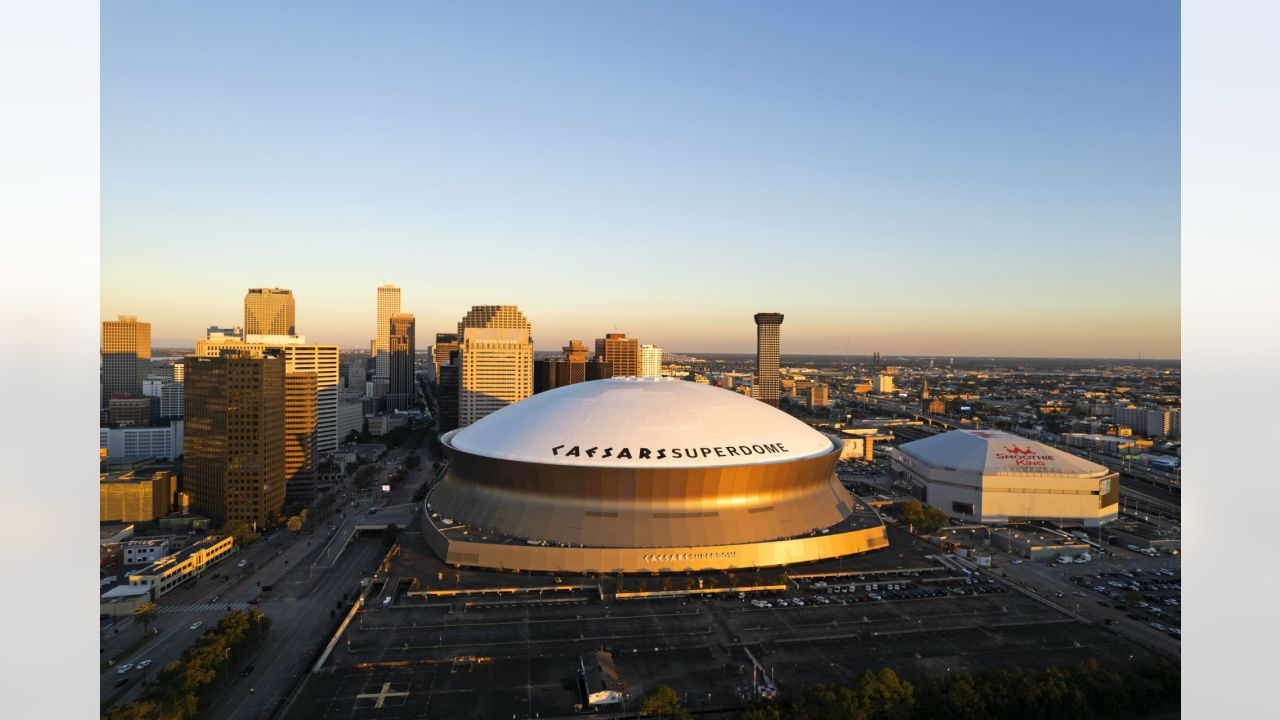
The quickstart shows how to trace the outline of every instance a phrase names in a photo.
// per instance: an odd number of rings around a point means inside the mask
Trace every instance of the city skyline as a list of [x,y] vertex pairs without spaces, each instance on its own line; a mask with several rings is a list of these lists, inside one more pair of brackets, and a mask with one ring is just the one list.
[[[246,288],[285,287],[297,295],[299,333],[347,348],[368,347],[373,287],[394,281],[423,333],[445,331],[473,302],[517,303],[531,318],[539,351],[614,330],[677,352],[751,352],[751,312],[777,306],[790,316],[784,353],[1129,358],[1179,358],[1179,7],[1147,2],[1001,7],[998,23],[983,9],[940,3],[918,13],[871,5],[815,4],[801,16],[773,6],[707,3],[689,7],[507,8],[499,14],[452,6],[396,7],[378,15],[336,7],[304,17],[278,9],[105,6],[102,13],[102,318],[131,313],[152,323],[155,344],[185,346],[208,324],[234,324]],[[610,287],[586,303],[562,283],[606,277]],[[225,258],[254,256],[253,271],[237,271]]]

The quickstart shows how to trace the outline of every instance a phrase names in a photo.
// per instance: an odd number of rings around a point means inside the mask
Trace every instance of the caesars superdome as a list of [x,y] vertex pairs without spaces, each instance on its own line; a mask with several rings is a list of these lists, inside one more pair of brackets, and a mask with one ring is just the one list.
[[451,564],[490,568],[574,572],[654,572],[775,566],[843,556],[887,546],[886,531],[876,515],[856,502],[833,474],[840,449],[831,439],[781,411],[737,393],[697,383],[655,378],[614,378],[571,385],[532,396],[442,437],[449,464],[446,475],[428,496],[424,532],[433,550]]

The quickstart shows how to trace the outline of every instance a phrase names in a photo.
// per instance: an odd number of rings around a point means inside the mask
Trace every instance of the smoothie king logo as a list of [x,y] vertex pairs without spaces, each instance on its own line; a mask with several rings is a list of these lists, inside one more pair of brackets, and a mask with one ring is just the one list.
[[586,448],[576,445],[561,444],[551,448],[552,455],[559,457],[582,457],[606,459],[636,459],[651,460],[674,459],[699,459],[713,456],[723,458],[745,456],[777,454],[790,452],[780,443],[748,445],[705,447],[669,448],[637,448],[623,447],[619,448],[594,446]]
[[1007,460],[1013,460],[1016,466],[1031,467],[1046,467],[1046,463],[1054,459],[1053,455],[1041,455],[1031,448],[1021,448],[1017,444],[1003,446],[1005,452],[996,454],[996,459]]

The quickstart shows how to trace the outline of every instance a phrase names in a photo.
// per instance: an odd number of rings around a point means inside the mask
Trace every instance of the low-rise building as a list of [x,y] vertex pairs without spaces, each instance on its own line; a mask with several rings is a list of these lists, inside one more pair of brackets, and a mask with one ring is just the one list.
[[169,554],[170,544],[168,538],[149,538],[145,539],[131,540],[120,544],[124,566],[149,565]]
[[177,487],[177,478],[171,470],[166,469],[145,473],[138,473],[131,470],[118,473],[100,473],[100,522],[142,523],[150,522],[171,512]]
[[191,578],[201,575],[213,564],[230,554],[234,549],[234,540],[232,535],[207,537],[179,551],[158,560],[138,571],[129,574],[128,581],[130,585],[151,587],[151,600],[158,599]]
[[100,428],[100,449],[106,449],[109,458],[125,456],[138,457],[158,457],[173,461],[183,454],[184,420],[173,420],[167,426],[157,427],[136,427]]

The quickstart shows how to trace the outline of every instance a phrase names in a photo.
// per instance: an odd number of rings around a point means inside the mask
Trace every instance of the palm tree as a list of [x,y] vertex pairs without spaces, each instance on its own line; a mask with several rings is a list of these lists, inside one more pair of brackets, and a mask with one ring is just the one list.
[[158,609],[155,603],[148,600],[134,610],[135,616],[142,620],[144,628],[144,635],[147,634],[149,623],[154,617]]

